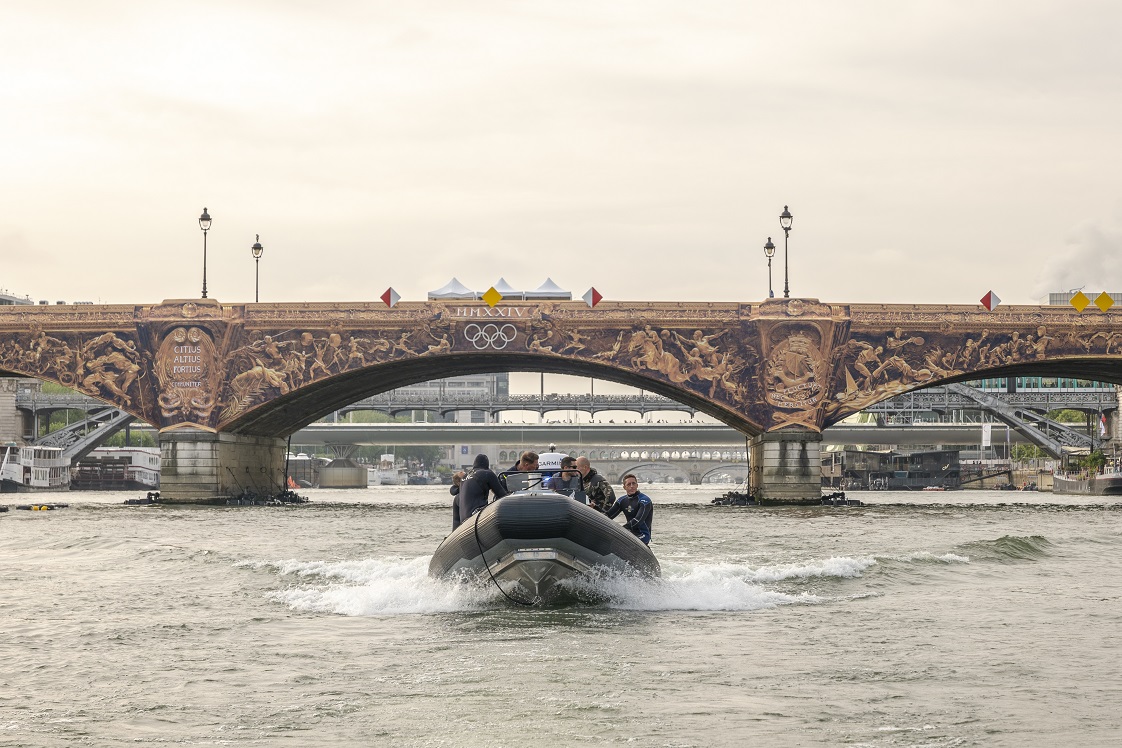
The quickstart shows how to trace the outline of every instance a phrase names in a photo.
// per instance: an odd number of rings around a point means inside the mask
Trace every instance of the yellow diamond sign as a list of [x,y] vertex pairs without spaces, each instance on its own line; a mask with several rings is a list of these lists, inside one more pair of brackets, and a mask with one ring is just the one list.
[[1070,303],[1078,312],[1082,312],[1090,303],[1090,299],[1086,295],[1081,292],[1078,292],[1071,298]]
[[486,302],[488,306],[493,308],[503,298],[502,294],[492,287],[481,296],[482,300]]
[[1110,295],[1104,291],[1095,299],[1094,304],[1103,312],[1107,311],[1113,306],[1114,301]]

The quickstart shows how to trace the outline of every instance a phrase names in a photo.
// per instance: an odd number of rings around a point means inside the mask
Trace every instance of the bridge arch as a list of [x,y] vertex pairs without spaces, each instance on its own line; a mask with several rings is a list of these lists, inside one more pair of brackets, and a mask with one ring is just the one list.
[[661,475],[670,474],[682,479],[675,482],[686,483],[691,483],[690,473],[680,465],[676,465],[668,462],[654,461],[642,461],[632,464],[628,464],[615,470],[615,474],[608,477],[614,483],[619,484],[623,476],[630,473],[634,474],[643,482],[652,482],[644,477],[656,472]]
[[373,364],[316,381],[284,394],[280,394],[240,413],[224,425],[225,432],[264,436],[285,436],[328,414],[366,398],[409,385],[451,376],[505,372],[523,372],[579,375],[644,389],[690,406],[744,433],[760,433],[763,429],[745,416],[707,400],[692,390],[656,380],[639,373],[600,363],[531,354],[473,353],[414,359]]
[[701,474],[699,482],[704,484],[710,481],[707,479],[723,474],[728,474],[736,479],[731,482],[741,483],[748,475],[750,467],[746,461],[741,463],[723,463],[712,467]]
[[[1098,358],[1072,356],[1046,360],[1035,360],[975,368],[968,372],[957,372],[952,375],[944,376],[933,374],[921,381],[902,382],[898,381],[871,387],[863,391],[851,388],[838,394],[832,403],[827,404],[824,426],[830,426],[853,414],[898,395],[921,391],[931,387],[964,383],[984,379],[1015,377],[1066,377],[1122,385],[1122,357]],[[844,369],[839,376],[844,376]]]

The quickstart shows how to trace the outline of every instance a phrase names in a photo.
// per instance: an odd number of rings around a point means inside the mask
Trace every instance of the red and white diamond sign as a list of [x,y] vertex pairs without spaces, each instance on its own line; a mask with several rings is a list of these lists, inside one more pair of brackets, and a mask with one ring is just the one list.
[[394,307],[400,299],[400,295],[391,287],[386,290],[386,291],[380,298],[390,308]]
[[979,301],[989,311],[996,309],[1001,302],[1001,300],[994,292],[990,291]]
[[594,288],[590,288],[583,296],[583,299],[590,308],[594,308],[603,298],[601,294]]

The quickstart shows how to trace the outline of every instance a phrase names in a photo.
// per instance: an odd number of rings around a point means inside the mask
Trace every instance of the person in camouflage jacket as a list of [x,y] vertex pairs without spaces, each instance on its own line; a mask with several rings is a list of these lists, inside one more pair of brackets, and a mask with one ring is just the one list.
[[581,476],[582,488],[586,496],[589,505],[601,512],[606,512],[615,502],[615,496],[614,491],[606,478],[591,467],[590,462],[587,457],[581,456],[576,459],[576,467]]

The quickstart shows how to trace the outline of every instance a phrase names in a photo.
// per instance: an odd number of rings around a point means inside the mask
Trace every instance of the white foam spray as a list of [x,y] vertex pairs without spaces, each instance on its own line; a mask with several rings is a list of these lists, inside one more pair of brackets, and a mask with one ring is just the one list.
[[[805,592],[793,593],[775,589],[778,583],[811,579],[843,579],[859,577],[878,561],[872,557],[837,557],[800,563],[757,567],[732,563],[696,563],[669,561],[662,564],[662,577],[653,579],[604,572],[571,580],[565,584],[566,604],[644,611],[750,611],[786,605],[815,604],[834,599]],[[293,583],[271,597],[294,610],[356,616],[387,616],[480,611],[508,605],[494,585],[432,579],[427,574],[429,556],[408,559],[396,558],[343,561],[243,561],[239,567],[270,570]],[[965,561],[964,557],[938,557],[914,553],[915,560]]]

